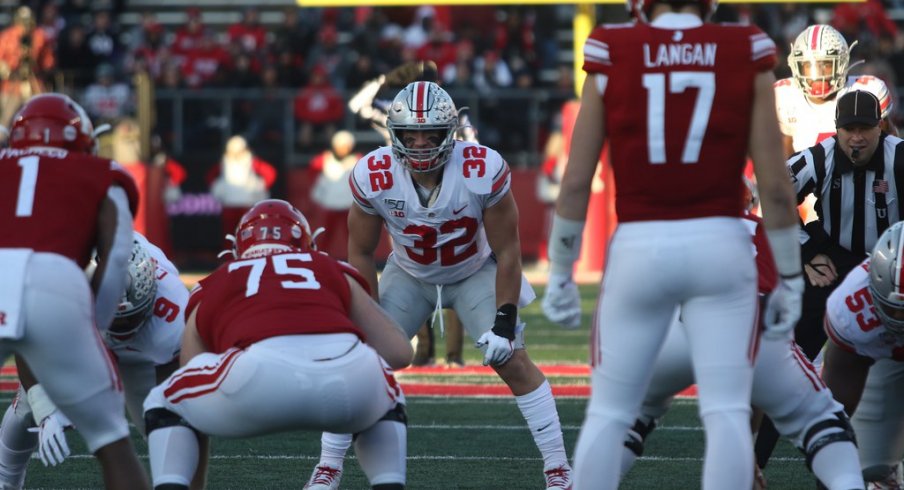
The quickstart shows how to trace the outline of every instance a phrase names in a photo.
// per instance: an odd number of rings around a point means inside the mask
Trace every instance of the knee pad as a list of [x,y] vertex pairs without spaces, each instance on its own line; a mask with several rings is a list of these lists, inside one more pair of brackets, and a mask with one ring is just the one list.
[[168,427],[181,426],[187,427],[197,434],[199,432],[193,427],[183,418],[177,414],[165,408],[154,408],[145,412],[144,416],[146,431],[146,436],[155,430]]
[[[834,414],[836,418],[828,419],[818,422],[808,429],[803,439],[803,446],[799,449],[805,454],[807,468],[812,472],[812,461],[816,454],[823,448],[829,444],[840,442],[850,442],[857,445],[854,431],[847,416],[844,412],[840,411]],[[827,433],[822,433],[833,428],[839,430]]]
[[644,442],[646,438],[656,427],[656,420],[651,420],[647,425],[638,419],[628,433],[624,445],[628,449],[638,457],[642,456],[644,449]]

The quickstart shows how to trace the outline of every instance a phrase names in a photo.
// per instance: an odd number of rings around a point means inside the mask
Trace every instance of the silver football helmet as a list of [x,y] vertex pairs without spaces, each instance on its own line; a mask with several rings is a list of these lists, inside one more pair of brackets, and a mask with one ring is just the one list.
[[788,63],[797,86],[807,96],[817,98],[827,98],[844,87],[849,69],[850,51],[856,44],[856,42],[849,47],[843,36],[835,29],[829,25],[817,24],[808,27],[798,35],[791,47],[791,51],[788,57]]
[[904,256],[901,251],[904,246],[904,222],[898,222],[887,229],[880,237],[874,248],[870,257],[869,274],[869,289],[876,310],[883,323],[889,331],[897,335],[904,335],[904,278],[902,278],[902,266],[904,266]]
[[[393,156],[412,172],[427,172],[437,169],[449,161],[454,143],[454,135],[459,123],[458,112],[450,95],[435,83],[420,81],[411,83],[399,92],[390,105],[387,117],[387,128],[390,134]],[[409,131],[433,131],[438,133],[439,139],[437,146],[427,148],[408,148],[405,143],[405,134]]]
[[111,334],[121,336],[133,334],[145,324],[152,311],[157,291],[156,270],[156,262],[138,239],[133,239],[133,247],[128,266],[127,286],[115,313],[113,323],[110,329]]

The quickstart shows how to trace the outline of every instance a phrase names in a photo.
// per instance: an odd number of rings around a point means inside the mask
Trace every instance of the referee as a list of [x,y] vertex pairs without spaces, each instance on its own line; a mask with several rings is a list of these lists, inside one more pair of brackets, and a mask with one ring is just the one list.
[[826,340],[822,324],[827,297],[844,276],[864,259],[884,230],[904,216],[904,202],[898,196],[904,190],[904,147],[902,139],[887,134],[880,129],[881,108],[877,97],[868,91],[853,91],[845,94],[838,100],[836,108],[836,135],[792,156],[787,163],[799,204],[811,193],[816,197],[815,209],[818,219],[805,225],[801,232],[802,258],[807,278],[802,315],[795,329],[796,341],[811,360],[816,356]]
[[[816,198],[815,209],[818,218],[801,228],[801,256],[806,277],[801,317],[795,328],[795,340],[809,359],[815,359],[827,338],[822,324],[828,296],[850,271],[864,260],[884,230],[904,216],[904,200],[898,198],[904,191],[904,140],[880,130],[881,106],[876,96],[866,91],[851,91],[838,98],[835,116],[837,134],[799,153],[792,155],[787,164],[799,204],[812,193]],[[765,468],[779,435],[771,421],[765,418],[758,432],[755,447],[758,468]]]

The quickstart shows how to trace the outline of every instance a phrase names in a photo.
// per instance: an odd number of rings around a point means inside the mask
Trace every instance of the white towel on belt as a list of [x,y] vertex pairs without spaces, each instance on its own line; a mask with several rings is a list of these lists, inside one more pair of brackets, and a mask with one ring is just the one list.
[[24,319],[22,313],[23,294],[26,268],[30,255],[34,252],[30,249],[1,249],[0,254],[0,339],[18,339],[22,337],[24,329]]

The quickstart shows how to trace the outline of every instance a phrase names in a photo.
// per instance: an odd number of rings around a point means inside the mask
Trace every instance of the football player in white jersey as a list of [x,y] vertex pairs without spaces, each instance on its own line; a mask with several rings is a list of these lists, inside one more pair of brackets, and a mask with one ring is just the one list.
[[[104,341],[117,363],[126,398],[126,407],[133,423],[144,434],[143,402],[149,391],[178,367],[178,359],[184,323],[183,311],[189,296],[176,268],[160,249],[135,231],[128,269],[127,288],[119,304],[110,329],[104,333]],[[38,383],[25,390],[21,385],[13,402],[8,408],[0,425],[0,488],[22,488],[29,456],[37,449],[45,465],[58,465],[70,454],[63,430],[72,425],[46,396]]]
[[[822,375],[824,380],[848,414],[862,414],[862,419],[878,421],[855,429],[860,445],[861,462],[865,479],[870,483],[869,489],[901,489],[900,461],[904,454],[904,417],[896,407],[904,406],[904,370],[898,369],[895,376],[883,378],[881,386],[870,374],[883,361],[897,365],[904,365],[904,277],[901,270],[904,265],[904,222],[898,222],[887,229],[879,239],[870,257],[849,273],[829,297],[826,310],[825,329],[830,340],[827,344]],[[881,410],[891,409],[890,413]]]
[[[511,189],[510,169],[499,153],[487,147],[453,138],[459,122],[457,109],[449,94],[433,82],[414,82],[403,88],[388,107],[388,127],[392,143],[369,153],[358,162],[349,181],[356,201],[349,214],[349,261],[370,282],[372,291],[379,291],[380,304],[411,338],[431,314],[444,306],[455,310],[467,332],[485,352],[483,364],[492,366],[512,391],[544,461],[546,489],[571,489],[571,475],[551,386],[524,350],[524,324],[519,321],[518,310],[536,297],[522,273],[517,208]],[[351,442],[351,436],[324,433],[321,458],[306,488],[338,488],[344,454]],[[385,225],[392,238],[393,249],[378,284],[373,254]]]
[[[801,151],[835,135],[835,109],[838,98],[848,91],[863,90],[873,93],[880,101],[881,115],[880,129],[896,136],[897,131],[890,118],[894,108],[894,102],[885,83],[877,77],[866,75],[849,75],[850,69],[858,63],[850,64],[850,54],[856,43],[849,46],[842,35],[830,25],[812,25],[800,33],[794,41],[788,61],[793,76],[777,81],[774,86],[777,110],[783,138],[785,156]],[[882,387],[874,392],[872,386],[881,387],[895,379],[904,378],[904,365],[883,360],[871,371],[864,401],[865,408],[852,418],[861,451],[861,459],[867,457],[866,447],[881,445],[881,441],[872,441],[870,434],[880,435],[888,433],[883,424],[904,417],[904,406],[898,406],[882,395]],[[825,333],[812,322],[807,322],[808,327],[802,328],[800,322],[795,336],[810,359],[817,357],[817,348],[825,342]],[[765,466],[777,436],[773,428],[766,424],[760,431],[756,445],[757,458],[760,465]],[[814,208],[815,196],[810,195],[800,207],[805,223],[816,219]],[[817,268],[828,266],[822,256],[817,256],[803,268],[809,277],[818,273]],[[863,459],[864,467],[873,464]],[[815,336],[813,343],[807,340]]]
[[806,149],[835,134],[835,107],[837,99],[847,91],[864,90],[871,92],[879,99],[882,112],[882,129],[887,132],[894,131],[888,118],[893,109],[893,103],[886,85],[880,78],[867,75],[849,75],[851,50],[856,44],[849,46],[841,34],[830,25],[812,25],[799,34],[792,46],[787,62],[794,76],[779,80],[774,85],[777,111],[781,130],[784,136],[784,145],[786,157],[796,152]]

